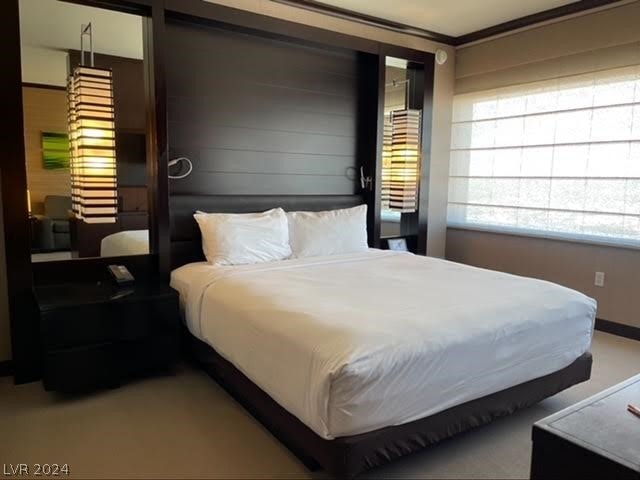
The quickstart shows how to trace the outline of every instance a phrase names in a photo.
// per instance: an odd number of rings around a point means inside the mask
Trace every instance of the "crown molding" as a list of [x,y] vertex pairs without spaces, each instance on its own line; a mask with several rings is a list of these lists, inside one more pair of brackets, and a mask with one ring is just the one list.
[[566,16],[573,15],[612,4],[621,2],[623,0],[581,0],[579,1],[519,18],[490,27],[482,29],[463,35],[456,37],[456,41],[455,45],[458,46],[500,35],[544,22],[558,19]]
[[522,17],[456,37],[429,30],[392,21],[335,6],[325,4],[316,0],[271,0],[272,2],[287,5],[312,11],[396,32],[410,35],[440,43],[453,46],[459,46],[496,36],[544,22],[621,2],[625,0],[582,0],[558,7]]

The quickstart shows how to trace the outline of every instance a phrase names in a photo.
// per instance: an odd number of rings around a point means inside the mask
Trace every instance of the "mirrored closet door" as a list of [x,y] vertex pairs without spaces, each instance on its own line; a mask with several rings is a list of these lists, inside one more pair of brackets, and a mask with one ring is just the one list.
[[[142,17],[123,13],[52,0],[20,0],[20,12],[24,129],[26,156],[28,212],[31,235],[32,262],[143,254],[149,253],[148,186]],[[50,18],[64,19],[51,25]]]
[[389,56],[385,57],[385,69],[383,138],[380,200],[381,204],[380,233],[382,245],[391,248],[418,250],[418,236],[420,228],[420,200],[421,188],[426,188],[421,181],[421,177],[429,172],[423,171],[426,166],[423,161],[425,157],[423,149],[424,83],[424,64],[409,61],[399,58]]

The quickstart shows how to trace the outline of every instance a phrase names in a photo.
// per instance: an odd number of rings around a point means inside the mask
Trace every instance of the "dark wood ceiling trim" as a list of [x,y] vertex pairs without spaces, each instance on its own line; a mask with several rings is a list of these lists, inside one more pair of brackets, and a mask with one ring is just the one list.
[[610,4],[619,2],[622,0],[582,0],[519,18],[457,37],[455,45],[461,45],[490,37],[533,25],[539,23],[578,13]]
[[390,30],[395,32],[407,34],[450,45],[454,45],[456,41],[455,37],[412,26],[368,15],[351,10],[322,3],[315,0],[271,0],[274,2],[297,7],[340,18]]

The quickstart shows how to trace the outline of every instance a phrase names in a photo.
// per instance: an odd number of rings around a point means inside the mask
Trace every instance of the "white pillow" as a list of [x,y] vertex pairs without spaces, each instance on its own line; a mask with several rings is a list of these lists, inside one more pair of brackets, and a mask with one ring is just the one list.
[[203,252],[208,262],[214,265],[238,265],[260,263],[287,259],[291,254],[286,216],[284,210],[278,208],[261,213],[238,214],[205,213],[197,211],[194,216],[200,228],[202,235]]
[[289,239],[292,251],[292,257],[296,258],[357,252],[368,250],[367,237],[367,205],[361,205],[353,208],[316,212],[286,212],[289,225]]

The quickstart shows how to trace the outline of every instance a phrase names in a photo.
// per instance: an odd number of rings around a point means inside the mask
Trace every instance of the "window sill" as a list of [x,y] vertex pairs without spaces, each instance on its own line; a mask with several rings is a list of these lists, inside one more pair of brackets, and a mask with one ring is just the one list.
[[502,228],[497,226],[482,226],[455,224],[448,224],[447,229],[488,233],[544,240],[587,245],[620,249],[633,250],[640,250],[640,243],[607,240],[599,238],[571,236],[546,232],[518,230],[506,227]]

